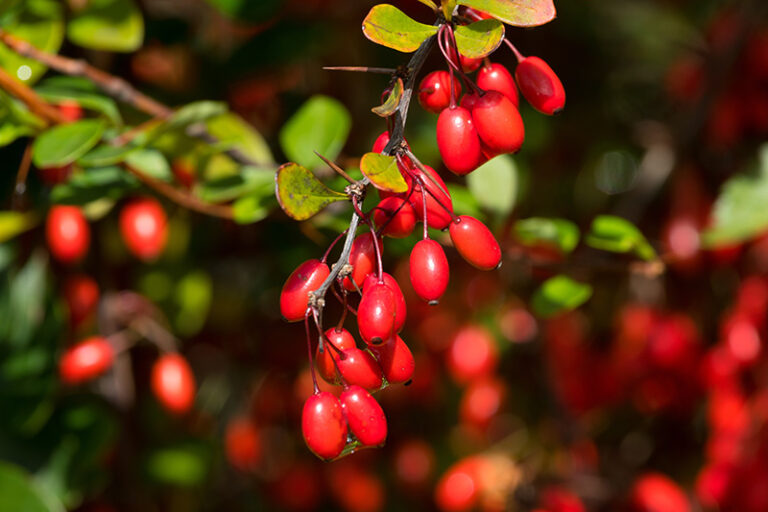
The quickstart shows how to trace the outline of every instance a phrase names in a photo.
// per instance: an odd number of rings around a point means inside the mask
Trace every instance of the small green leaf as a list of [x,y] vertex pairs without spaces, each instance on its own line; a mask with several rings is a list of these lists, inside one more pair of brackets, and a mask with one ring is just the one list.
[[73,174],[67,183],[61,184],[54,187],[51,193],[51,199],[57,203],[79,205],[83,206],[98,202],[99,205],[111,207],[110,201],[119,199],[128,192],[134,189],[139,185],[138,180],[122,168],[115,166],[85,168]]
[[467,183],[470,190],[481,206],[501,215],[505,215],[511,212],[515,205],[518,186],[518,174],[516,165],[513,158],[509,155],[500,155],[485,163],[467,176]]
[[44,492],[42,488],[33,480],[32,476],[19,467],[5,462],[0,462],[0,510],[6,511],[41,512],[64,512],[65,508],[56,498]]
[[21,137],[35,134],[40,130],[44,129],[46,125],[44,121],[31,112],[24,104],[0,90],[0,147],[8,145]]
[[351,127],[351,116],[345,107],[338,101],[327,96],[317,95],[309,99],[288,121],[283,127],[279,136],[281,146],[288,159],[310,169],[321,165],[322,161],[315,156],[315,151],[332,161],[336,158],[346,142]]
[[521,27],[529,27],[542,25],[549,22],[555,18],[556,11],[552,0],[458,0],[457,4],[469,7],[485,12],[497,19],[509,25]]
[[388,4],[380,4],[373,7],[363,21],[363,32],[366,37],[373,42],[401,52],[408,53],[415,51],[427,39],[437,33],[438,27],[419,23],[397,8]]
[[210,455],[204,445],[197,443],[181,443],[177,445],[154,451],[146,460],[146,471],[152,479],[163,484],[191,487],[201,484],[208,474],[210,463]]
[[266,218],[274,207],[274,198],[271,194],[268,196],[258,193],[250,195],[244,196],[236,200],[232,205],[233,215],[233,220],[238,223],[243,224],[248,224],[258,222]]
[[41,134],[35,141],[33,147],[33,162],[39,168],[60,167],[72,163],[85,154],[98,143],[105,128],[103,120],[87,119],[78,122],[56,126]]
[[394,114],[399,106],[403,93],[404,86],[401,78],[398,78],[386,100],[382,105],[372,108],[372,112],[382,117],[388,117]]
[[74,43],[81,46],[97,50],[120,52],[131,52],[137,50],[142,44],[144,36],[144,22],[141,12],[132,0],[90,0],[84,9],[76,12],[67,27],[68,38]]
[[590,285],[575,281],[564,275],[559,275],[546,280],[534,294],[531,301],[532,308],[539,315],[543,317],[550,317],[562,312],[572,310],[578,307],[587,301],[591,296],[593,291]]
[[232,113],[226,113],[209,119],[206,123],[209,133],[218,139],[219,143],[228,148],[235,148],[260,165],[271,165],[275,163],[268,145],[262,136],[248,123],[239,116]]
[[[21,13],[2,27],[5,31],[29,43],[34,47],[49,53],[57,53],[61,47],[64,34],[64,26],[62,4],[57,0],[24,0]],[[0,45],[0,66],[14,77],[28,85],[35,83],[46,71],[46,66],[32,59],[23,58],[9,48],[4,45]]]
[[276,194],[279,204],[286,214],[296,220],[305,220],[311,217],[333,202],[347,199],[346,195],[331,190],[318,180],[311,171],[295,163],[286,163],[278,169],[276,175]]
[[179,334],[186,337],[196,334],[203,326],[208,315],[212,297],[212,281],[209,275],[202,271],[192,271],[177,282],[175,297],[178,308],[175,324]]
[[478,21],[464,26],[459,26],[455,31],[456,42],[460,53],[465,56],[471,58],[482,58],[487,56],[494,52],[501,44],[505,33],[503,24],[495,19]]
[[0,244],[12,239],[35,226],[39,223],[39,219],[35,213],[26,213],[11,211],[0,211]]
[[262,197],[274,196],[274,170],[251,167],[243,167],[238,174],[225,176],[201,183],[196,190],[198,196],[206,202],[218,203],[230,201],[248,195],[255,194]]
[[768,144],[761,146],[757,172],[734,176],[725,182],[715,202],[713,210],[713,225],[702,233],[703,244],[708,248],[735,244],[752,238],[764,232],[768,227],[768,211],[765,207],[766,197],[768,197]]
[[47,79],[35,88],[35,91],[44,99],[49,102],[56,103],[60,103],[66,101],[74,101],[84,108],[100,113],[115,126],[122,126],[123,122],[118,108],[114,100],[110,98],[97,93],[54,85],[51,79]]
[[377,189],[396,193],[407,192],[408,186],[400,171],[395,157],[371,152],[366,154],[361,158],[360,167],[361,171],[372,183]]
[[656,252],[636,226],[624,219],[615,216],[603,215],[594,219],[590,231],[584,240],[589,246],[606,251],[621,253],[627,253],[632,252],[642,259],[649,261],[656,258]]
[[198,101],[186,105],[180,108],[175,112],[164,126],[167,128],[174,128],[181,127],[200,122],[205,122],[215,117],[223,115],[227,112],[227,106],[225,103],[212,101]]
[[141,173],[157,179],[170,182],[174,178],[169,163],[163,154],[157,150],[149,149],[141,149],[127,155],[126,162],[131,166],[140,171]]
[[119,164],[125,160],[128,155],[139,148],[131,145],[119,146],[113,146],[109,144],[101,144],[78,159],[77,163],[84,167],[101,167]]
[[580,236],[579,228],[573,223],[565,219],[534,217],[517,221],[514,227],[517,237],[524,245],[534,246],[542,244],[554,246],[564,253],[569,253],[577,246]]

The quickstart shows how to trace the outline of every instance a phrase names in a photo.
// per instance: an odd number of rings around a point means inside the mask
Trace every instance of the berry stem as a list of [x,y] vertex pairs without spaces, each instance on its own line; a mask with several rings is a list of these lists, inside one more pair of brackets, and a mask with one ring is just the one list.
[[505,44],[509,47],[514,54],[518,62],[518,63],[522,62],[525,58],[518,50],[513,43],[512,43],[505,37],[503,40]]
[[[426,169],[424,165],[418,159],[410,150],[406,150],[406,154],[425,176],[436,186],[440,189],[442,188]],[[427,192],[450,216],[455,222],[458,218],[451,209],[444,205],[436,195],[432,191],[427,188],[423,187],[423,191]],[[414,178],[419,178],[413,174],[410,175]]]
[[329,255],[332,250],[341,238],[345,236],[347,234],[348,230],[348,229],[340,233],[329,246],[321,259],[321,263],[326,263]]
[[[459,52],[452,25],[444,25],[447,27],[445,31],[445,36],[448,40],[448,44],[450,44],[452,48],[455,53],[456,57],[460,64]],[[476,85],[463,71],[459,65],[458,69],[467,85],[468,89],[470,89],[480,96],[482,96],[485,92]]]
[[[314,317],[314,312],[310,309],[308,309],[304,319],[308,353],[309,363],[313,384],[314,394],[318,394],[319,390],[314,363],[311,345],[311,338],[309,324],[309,317],[312,313]],[[323,342],[321,334],[318,350],[323,351]],[[315,316],[315,321],[317,324],[317,320]]]

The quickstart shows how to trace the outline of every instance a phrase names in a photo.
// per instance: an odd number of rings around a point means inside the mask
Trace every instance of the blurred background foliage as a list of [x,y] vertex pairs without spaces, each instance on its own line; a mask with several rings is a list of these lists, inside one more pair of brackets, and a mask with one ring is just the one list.
[[[172,108],[187,106],[172,121],[143,130],[129,155],[95,154],[94,144],[75,157],[61,154],[62,143],[77,134],[51,135],[53,150],[38,152],[35,163],[75,160],[76,173],[52,188],[42,170],[32,167],[24,194],[15,194],[18,166],[41,121],[7,93],[0,93],[3,210],[0,224],[0,511],[118,510],[431,510],[435,482],[452,463],[475,453],[491,454],[499,471],[483,489],[485,509],[532,510],[554,489],[579,495],[588,510],[621,510],[634,478],[650,470],[671,475],[698,508],[708,504],[695,483],[711,457],[711,386],[698,376],[717,347],[728,346],[727,315],[739,305],[760,309],[760,298],[741,299],[746,281],[766,287],[768,158],[762,146],[768,134],[768,27],[764,2],[703,0],[558,1],[556,21],[535,29],[507,28],[507,35],[523,53],[544,57],[564,82],[569,99],[563,114],[548,119],[521,105],[528,136],[520,154],[497,159],[467,180],[447,178],[457,212],[478,216],[493,226],[507,255],[501,272],[482,276],[451,255],[451,291],[436,309],[410,298],[405,336],[417,357],[414,383],[380,393],[390,430],[387,446],[324,465],[303,446],[299,426],[300,403],[311,392],[302,327],[281,322],[277,299],[284,280],[301,261],[319,256],[348,222],[349,205],[337,203],[307,222],[292,222],[277,207],[272,176],[277,164],[291,159],[312,168],[336,191],[344,185],[311,151],[319,150],[351,171],[385,126],[372,112],[388,79],[380,75],[323,71],[325,65],[397,67],[408,57],[365,41],[359,25],[374,2],[319,0],[4,0],[0,2],[0,28],[51,52],[83,59],[124,79]],[[116,370],[88,387],[66,388],[58,382],[56,364],[64,346],[108,327],[96,319],[73,328],[60,290],[73,271],[49,260],[41,220],[54,202],[84,204],[93,233],[89,256],[77,270],[95,278],[102,293],[99,318],[124,289],[140,293],[163,311],[199,381],[194,413],[178,419],[161,410],[148,389],[155,348],[140,346],[131,351],[128,372]],[[149,175],[174,184],[182,167],[194,176],[193,194],[212,203],[233,201],[234,221],[211,218],[166,201],[171,238],[162,259],[150,265],[132,260],[119,238],[116,211],[128,197],[152,193],[113,164],[127,160]],[[504,403],[490,421],[477,426],[460,409],[466,389],[444,368],[454,333],[464,324],[482,325],[493,334]],[[49,102],[75,98],[112,135],[147,120],[139,111],[111,99],[80,78],[63,77],[0,46],[0,67],[33,87]],[[630,241],[626,253],[648,240],[667,268],[663,273],[633,267],[632,258],[598,251],[579,241],[599,214],[617,215],[634,223],[644,235]],[[426,163],[439,169],[434,116],[414,105],[405,134],[413,150]],[[758,355],[740,362],[739,405],[765,395],[764,323],[755,323]],[[255,165],[241,166],[183,130],[200,121],[227,146],[243,147]],[[237,462],[237,442],[227,435],[238,418],[256,430],[258,457]],[[386,240],[386,264],[404,284],[411,241]],[[646,353],[660,332],[687,353],[667,368]],[[557,271],[593,289],[561,292],[533,292]],[[768,475],[765,461],[740,474],[748,493]],[[577,312],[543,320],[560,303],[592,295]],[[416,1],[404,0],[397,5],[421,22],[432,23],[430,11]],[[762,494],[745,505],[723,498],[722,510],[768,510]],[[514,55],[502,48],[492,59],[513,68]],[[424,69],[445,67],[436,51]],[[331,305],[326,318],[338,319],[340,308]]]

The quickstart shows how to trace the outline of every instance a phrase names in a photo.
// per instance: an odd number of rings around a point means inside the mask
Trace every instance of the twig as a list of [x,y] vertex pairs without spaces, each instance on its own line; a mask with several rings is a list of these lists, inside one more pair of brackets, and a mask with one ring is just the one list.
[[14,210],[18,210],[22,199],[27,189],[26,183],[32,160],[32,145],[31,143],[27,145],[23,154],[21,163],[18,171],[14,189],[14,193],[12,201]]
[[234,217],[231,206],[208,203],[187,192],[178,189],[162,181],[147,175],[135,168],[123,162],[123,167],[143,183],[157,192],[178,204],[191,210],[213,216],[231,220]]
[[[18,38],[0,29],[0,41],[16,53],[24,57],[33,59],[61,73],[73,76],[78,76],[87,78],[99,87],[106,93],[122,102],[127,103],[158,120],[167,120],[174,114],[174,110],[167,106],[140,92],[124,80],[92,66],[85,61],[72,59],[40,50],[24,40]],[[210,134],[205,126],[201,124],[188,126],[186,131],[189,136],[200,139],[210,144],[215,144],[219,142],[217,138]],[[258,166],[259,162],[255,161],[236,148],[229,148],[223,152],[242,165]],[[57,111],[58,118],[54,119],[58,124],[65,121]],[[2,87],[7,88],[5,83],[0,83]]]
[[4,69],[0,68],[0,87],[19,99],[34,113],[42,118],[47,124],[60,124],[66,122],[66,120],[61,112],[56,108],[50,105],[35,92],[31,88],[15,79]]
[[355,184],[357,182],[352,178],[342,169],[337,165],[316,151],[313,152],[327,165],[345,179],[351,184]]
[[396,69],[390,68],[372,67],[356,66],[329,66],[321,68],[324,70],[337,71],[364,72],[374,73],[381,74],[394,74],[396,71]]

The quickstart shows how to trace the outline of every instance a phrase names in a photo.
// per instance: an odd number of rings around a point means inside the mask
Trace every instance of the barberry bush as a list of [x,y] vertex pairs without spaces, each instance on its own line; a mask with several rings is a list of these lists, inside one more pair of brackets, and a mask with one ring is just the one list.
[[390,3],[323,0],[7,0],[0,3],[0,152],[3,156],[0,261],[0,511],[265,510],[616,511],[661,512],[768,511],[766,323],[768,314],[768,7],[761,0],[657,0],[585,3],[544,0],[394,0]]

